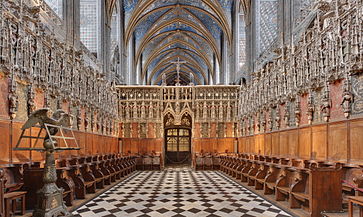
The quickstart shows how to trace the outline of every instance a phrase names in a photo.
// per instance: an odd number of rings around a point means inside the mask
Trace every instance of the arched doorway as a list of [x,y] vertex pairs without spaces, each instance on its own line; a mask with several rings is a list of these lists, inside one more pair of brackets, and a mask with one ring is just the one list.
[[180,121],[176,121],[172,115],[169,113],[164,117],[165,131],[165,165],[191,165],[191,135],[192,131],[191,128],[191,116],[187,114],[182,115]]

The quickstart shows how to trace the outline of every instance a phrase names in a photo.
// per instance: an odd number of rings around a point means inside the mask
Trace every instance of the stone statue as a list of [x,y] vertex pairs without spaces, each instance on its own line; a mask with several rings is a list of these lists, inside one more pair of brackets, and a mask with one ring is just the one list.
[[348,118],[349,118],[351,111],[351,104],[352,104],[354,99],[354,95],[351,92],[351,85],[348,76],[347,77],[344,81],[343,90],[342,99],[343,97],[341,104],[344,114],[345,117]]

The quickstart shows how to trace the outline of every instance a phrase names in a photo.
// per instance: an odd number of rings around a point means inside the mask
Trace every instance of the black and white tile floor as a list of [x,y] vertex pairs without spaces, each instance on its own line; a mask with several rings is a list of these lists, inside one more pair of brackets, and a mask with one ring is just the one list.
[[102,194],[78,209],[73,214],[74,216],[97,217],[105,216],[109,217],[114,216],[186,216],[226,216],[230,217],[239,216],[264,216],[262,217],[275,216],[284,217],[290,215],[262,198],[256,195],[217,171],[195,171],[185,168],[177,168],[161,171],[147,171],[137,172],[108,191]]

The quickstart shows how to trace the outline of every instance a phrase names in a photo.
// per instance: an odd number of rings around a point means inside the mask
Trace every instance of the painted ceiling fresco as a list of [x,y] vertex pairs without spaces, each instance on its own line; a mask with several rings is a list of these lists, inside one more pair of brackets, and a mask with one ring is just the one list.
[[214,64],[213,59],[219,64],[221,59],[221,42],[222,34],[231,44],[231,18],[233,3],[235,1],[227,0],[124,0],[123,5],[124,9],[125,43],[128,44],[131,40],[135,40],[135,66],[142,64],[142,79],[147,81],[148,84],[160,84],[164,73],[168,84],[174,84],[177,74],[176,69],[176,65],[171,63],[179,59],[186,62],[180,66],[180,78],[183,83],[190,83],[191,78],[194,78],[194,84],[208,84],[208,72],[213,73]]

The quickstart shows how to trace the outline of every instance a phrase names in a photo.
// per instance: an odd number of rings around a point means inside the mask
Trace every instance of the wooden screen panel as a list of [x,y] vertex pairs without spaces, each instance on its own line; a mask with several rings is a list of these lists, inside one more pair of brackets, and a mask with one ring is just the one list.
[[347,124],[345,123],[339,123],[337,124],[333,124],[329,126],[328,147],[328,158],[329,160],[340,161],[346,161],[348,152],[347,147],[348,149],[348,143]]
[[279,133],[272,133],[271,136],[271,148],[272,148],[271,152],[272,156],[276,156],[280,155],[280,149],[279,145],[280,141],[279,137]]
[[311,128],[309,127],[307,128],[303,128],[299,130],[299,142],[298,153],[300,158],[305,159],[310,159],[311,151]]
[[265,148],[265,153],[263,154],[267,155],[271,155],[272,153],[272,135],[270,134],[266,134],[265,137],[265,144],[264,142]]
[[129,150],[131,150],[130,145],[130,139],[128,139],[124,138],[123,140],[122,138],[122,151],[120,151],[124,154],[128,153]]
[[246,138],[245,143],[245,147],[246,153],[253,153],[254,148],[253,150],[252,145],[252,144],[254,145],[253,139],[254,137],[252,136],[250,136]]
[[246,153],[246,138],[242,137],[243,138],[239,138],[238,147],[239,153]]
[[289,157],[297,157],[298,155],[298,147],[299,143],[298,134],[299,136],[298,130],[290,130],[292,131],[287,131],[288,137],[288,142],[289,154],[288,152]]
[[10,147],[11,149],[10,142],[10,123],[7,121],[0,121],[0,163],[6,163],[10,161]]
[[327,157],[327,126],[325,125],[321,125],[323,126],[316,126],[312,127],[312,159],[325,160]]
[[[31,151],[19,151],[9,150],[12,155],[12,161],[15,162],[27,162],[31,161],[30,152]],[[23,123],[17,122],[13,122],[12,125],[12,149],[16,146],[22,132],[21,128],[23,125]],[[27,139],[23,138],[20,144],[20,147],[30,147],[30,139]],[[33,152],[31,156],[35,156],[33,160],[41,160],[43,159],[40,153],[38,152]],[[28,129],[25,135],[30,135],[30,133],[34,136],[35,133],[30,131]],[[43,145],[41,140],[40,143],[40,147]]]
[[350,156],[352,161],[357,162],[363,162],[363,150],[362,146],[363,142],[363,120],[358,120],[360,121],[352,121],[350,124],[350,149]]
[[262,154],[263,155],[265,151],[264,148],[264,136],[263,134],[261,135],[256,135],[255,142],[255,153],[260,154]]
[[93,139],[92,135],[85,133],[85,153],[84,151],[85,155],[92,155],[90,154],[94,153],[93,148]]
[[196,153],[200,153],[201,149],[201,147],[199,139],[195,138],[192,138],[192,152]]
[[233,152],[234,150],[234,138],[220,138],[222,139],[217,139],[218,149],[217,147],[217,152],[221,153],[226,151],[229,152]]
[[256,151],[255,140],[255,136],[251,136],[250,138],[249,136],[249,142],[248,140],[249,148],[249,153],[252,153],[257,154],[258,152]]
[[284,131],[285,132],[280,132],[279,141],[279,147],[280,153],[278,153],[282,156],[288,157],[289,155],[289,146],[288,142],[289,140],[288,136],[288,132]]
[[86,134],[82,132],[77,131],[76,133],[75,131],[75,134],[78,144],[80,148],[79,154],[81,155],[85,155],[87,150],[86,149]]

